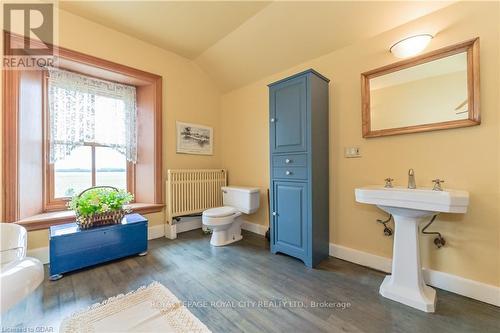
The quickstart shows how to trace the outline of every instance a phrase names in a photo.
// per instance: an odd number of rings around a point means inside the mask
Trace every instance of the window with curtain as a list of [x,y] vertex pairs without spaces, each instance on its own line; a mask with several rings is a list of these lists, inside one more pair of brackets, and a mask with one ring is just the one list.
[[48,140],[48,158],[50,174],[51,199],[56,200],[70,197],[89,187],[99,185],[107,185],[129,190],[131,168],[137,160],[137,112],[135,87],[103,80],[63,70],[50,68],[48,72],[47,86]]

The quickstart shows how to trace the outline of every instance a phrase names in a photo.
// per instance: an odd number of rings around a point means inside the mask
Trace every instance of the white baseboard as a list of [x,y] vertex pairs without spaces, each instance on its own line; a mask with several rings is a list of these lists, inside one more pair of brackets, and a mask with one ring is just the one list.
[[426,283],[437,288],[441,289],[491,304],[496,306],[500,306],[500,287],[498,287],[447,273],[424,268],[423,271]]
[[158,224],[160,225],[156,225],[148,227],[148,240],[150,240],[163,237],[164,235],[165,237],[165,225],[163,224]]
[[[495,286],[464,278],[459,276],[430,269],[424,267],[423,272],[426,283],[434,287],[441,289],[474,299],[500,307],[500,287]],[[330,255],[334,257],[385,272],[391,273],[392,259],[376,255],[343,246],[330,243]]]
[[[180,222],[179,222],[174,225],[176,229],[176,233],[179,233],[197,229],[202,228],[202,222],[201,217],[185,217],[187,218],[182,218]],[[261,235],[265,235],[266,231],[267,231],[268,227],[263,225],[253,223],[243,220],[242,229],[248,231]]]
[[351,262],[364,266],[385,272],[390,274],[392,265],[392,259],[372,254],[343,246],[331,243],[330,242],[329,252],[330,256],[331,256]]
[[265,235],[268,229],[268,226],[252,223],[244,220],[244,221],[242,224],[242,229],[248,231],[261,235]]
[[201,228],[202,224],[201,216],[195,216],[191,217],[182,217],[179,222],[172,225],[168,224],[164,224],[164,236],[169,239],[176,239],[178,233],[180,233]]
[[29,250],[27,252],[26,256],[38,259],[43,264],[48,264],[49,262],[49,247],[40,247],[42,248],[37,248]]
[[202,221],[201,217],[197,216],[198,217],[185,217],[181,218],[181,221],[175,224],[176,226],[176,233],[180,233],[201,228],[202,226]]
[[[202,222],[201,217],[187,217],[181,219],[181,222],[175,224],[176,228],[176,232],[179,233],[188,231],[196,229],[202,228]],[[253,223],[243,220],[242,229],[261,235],[265,235],[266,231],[267,231],[268,227],[263,225]]]

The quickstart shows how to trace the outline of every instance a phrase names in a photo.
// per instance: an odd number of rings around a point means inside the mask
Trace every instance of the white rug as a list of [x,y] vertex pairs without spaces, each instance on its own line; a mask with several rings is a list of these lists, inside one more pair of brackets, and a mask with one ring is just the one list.
[[207,332],[211,331],[187,309],[168,289],[158,282],[154,282],[148,286],[144,286],[135,291],[110,298],[101,303],[95,304],[84,310],[76,313],[65,319],[61,324],[60,331],[65,333],[82,332],[100,332],[104,333],[117,332]]

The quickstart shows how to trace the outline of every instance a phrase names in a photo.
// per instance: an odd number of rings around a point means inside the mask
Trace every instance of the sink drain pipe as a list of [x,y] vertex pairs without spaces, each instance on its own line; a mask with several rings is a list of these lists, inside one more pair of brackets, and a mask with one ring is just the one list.
[[390,214],[387,220],[383,220],[379,219],[376,220],[377,222],[383,224],[384,228],[384,232],[383,230],[385,236],[389,236],[388,237],[393,235],[393,231],[392,228],[388,227],[387,224],[388,223],[392,220],[392,214]]
[[434,240],[434,242],[435,246],[439,249],[445,245],[446,243],[445,239],[442,236],[439,232],[430,232],[425,230],[434,222],[434,221],[438,215],[439,214],[435,214],[431,219],[422,229],[422,234],[431,235],[437,235],[437,236]]
[[[429,226],[433,223],[438,215],[439,214],[434,214],[431,219],[422,229],[422,234],[429,235],[437,235],[433,242],[438,249],[446,245],[446,241],[442,235],[438,232],[434,232],[426,231]],[[387,225],[393,218],[392,214],[390,214],[388,218],[386,220],[378,219],[376,221],[384,226],[384,235],[389,237],[393,235],[393,229]]]

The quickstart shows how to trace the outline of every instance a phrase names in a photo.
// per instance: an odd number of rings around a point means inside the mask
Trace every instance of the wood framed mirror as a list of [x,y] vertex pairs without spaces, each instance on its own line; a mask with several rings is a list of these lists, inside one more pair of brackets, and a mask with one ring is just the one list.
[[368,138],[471,126],[480,125],[479,74],[479,38],[473,39],[366,72],[361,74],[362,98],[362,133],[364,138]]

